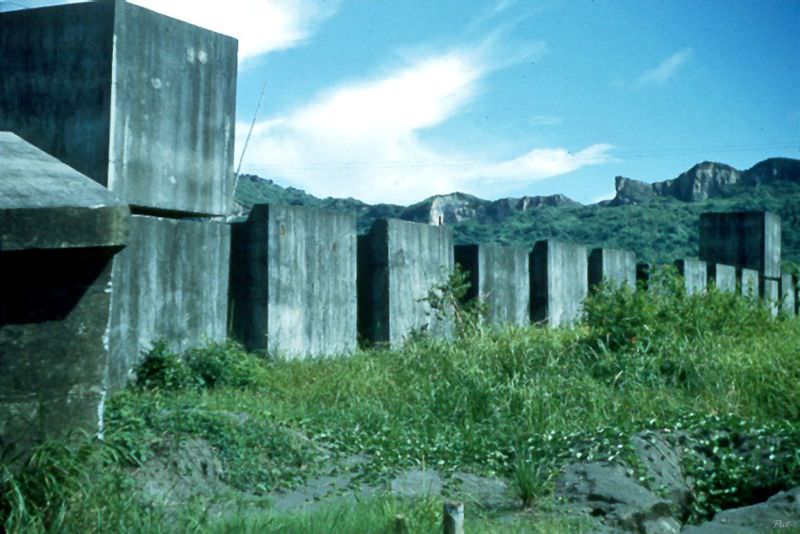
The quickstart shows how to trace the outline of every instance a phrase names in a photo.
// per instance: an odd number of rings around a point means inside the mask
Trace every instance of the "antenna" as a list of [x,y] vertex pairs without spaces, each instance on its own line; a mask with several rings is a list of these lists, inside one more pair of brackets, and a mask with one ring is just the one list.
[[257,104],[255,112],[248,131],[236,171],[233,191],[234,195],[238,185],[238,181],[243,161],[257,118],[267,86],[267,82],[265,81],[262,88]]

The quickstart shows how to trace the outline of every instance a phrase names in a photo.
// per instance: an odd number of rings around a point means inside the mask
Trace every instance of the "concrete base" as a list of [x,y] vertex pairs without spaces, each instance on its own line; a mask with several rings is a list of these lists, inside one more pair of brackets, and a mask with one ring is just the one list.
[[512,323],[521,327],[530,323],[530,304],[528,251],[524,249],[483,244],[480,245],[461,245],[454,247],[455,261],[470,274],[471,286],[466,299],[478,298],[487,305],[487,322],[494,324]]
[[231,303],[233,335],[249,349],[292,357],[318,356],[350,353],[356,349],[357,336],[356,247],[356,217],[352,215],[299,207],[255,205],[246,222],[233,224],[231,266]]
[[227,328],[228,268],[230,245],[230,226],[221,222],[169,219],[134,214],[131,218],[129,246],[115,258],[113,269],[113,295],[112,299],[110,385],[115,389],[124,386],[133,368],[156,340],[164,339],[173,350],[180,351],[214,340],[225,340]]
[[780,278],[781,248],[781,221],[778,215],[767,212],[728,212],[726,213],[703,213],[700,218],[700,232],[699,255],[701,259],[711,263],[721,263],[759,271],[769,278]]
[[623,250],[600,248],[591,250],[588,260],[589,287],[591,288],[604,282],[614,287],[626,286],[631,289],[635,289],[637,276],[635,256],[633,252]]
[[453,238],[450,230],[442,226],[433,226],[392,219],[383,219],[375,222],[369,233],[358,238],[358,322],[359,334],[372,343],[387,345],[393,348],[401,345],[412,332],[426,332],[439,337],[449,337],[452,332],[452,321],[446,319],[438,320],[427,302],[421,301],[433,287],[444,282],[454,268]]
[[675,264],[684,281],[684,285],[687,295],[698,294],[705,293],[707,281],[707,269],[706,262],[693,259],[682,259],[676,261]]
[[795,277],[790,273],[783,273],[780,280],[780,286],[781,310],[784,314],[792,316],[796,315],[796,303],[797,285]]
[[712,263],[708,265],[708,282],[709,286],[713,284],[719,292],[725,292],[736,293],[736,268],[730,265],[718,264]]
[[757,301],[759,297],[759,272],[755,270],[743,268],[737,270],[737,273],[739,289],[740,294],[746,298]]
[[588,271],[587,252],[585,246],[550,240],[536,242],[530,256],[531,290],[531,318],[533,322],[546,324],[552,327],[567,326],[578,321],[582,313],[583,302],[588,292]]

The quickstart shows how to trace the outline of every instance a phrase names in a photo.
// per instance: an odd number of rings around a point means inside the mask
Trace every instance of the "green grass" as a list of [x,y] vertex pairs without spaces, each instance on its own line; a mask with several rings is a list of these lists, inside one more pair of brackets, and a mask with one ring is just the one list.
[[[722,508],[746,504],[768,492],[800,484],[800,321],[788,318],[770,319],[765,309],[733,296],[714,292],[704,297],[683,297],[668,276],[659,293],[601,291],[586,304],[586,320],[574,329],[476,327],[451,342],[419,337],[399,351],[363,350],[350,357],[288,361],[266,360],[248,354],[233,344],[214,344],[178,358],[158,345],[140,371],[140,384],[112,397],[107,415],[109,430],[105,445],[78,438],[40,449],[40,460],[17,472],[3,470],[1,507],[8,531],[78,530],[153,531],[269,531],[328,532],[334,523],[344,525],[340,531],[385,532],[398,513],[407,516],[411,532],[426,532],[439,523],[440,499],[409,502],[382,497],[351,507],[327,506],[313,513],[234,515],[223,520],[190,507],[172,514],[139,504],[128,475],[130,469],[184,438],[203,438],[221,458],[225,483],[258,496],[278,487],[291,488],[316,472],[323,463],[358,452],[370,460],[356,469],[359,479],[377,484],[403,468],[436,469],[445,476],[457,470],[508,478],[544,532],[576,531],[577,525],[538,514],[547,510],[554,476],[566,462],[589,459],[630,463],[629,435],[643,429],[681,430],[708,452],[706,461],[686,461],[685,470],[697,480],[693,518],[699,520]],[[771,457],[759,467],[729,443],[731,432],[749,436]],[[517,527],[468,510],[468,522],[487,532],[514,532]]]

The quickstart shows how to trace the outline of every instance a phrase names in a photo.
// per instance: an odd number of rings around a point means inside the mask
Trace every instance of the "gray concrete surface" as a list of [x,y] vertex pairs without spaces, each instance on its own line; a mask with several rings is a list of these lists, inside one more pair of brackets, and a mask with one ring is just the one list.
[[781,260],[781,221],[777,214],[762,212],[744,212],[702,213],[700,219],[700,231],[699,258],[710,263],[721,263],[756,270],[771,278],[780,278]]
[[111,356],[110,369],[111,387],[116,389],[124,385],[134,367],[157,339],[164,339],[173,350],[180,351],[212,341],[225,339],[227,331],[228,277],[230,245],[230,226],[220,222],[170,219],[135,214],[131,219],[131,229],[128,247],[114,259],[112,310],[110,338]]
[[493,324],[510,323],[521,327],[530,323],[530,303],[528,251],[524,248],[482,244],[480,245],[457,245],[454,249],[455,261],[463,267],[470,275],[471,286],[466,296],[469,299],[478,298],[487,305],[486,321]]
[[759,293],[763,302],[769,309],[773,317],[777,316],[780,309],[780,279],[769,278],[762,276],[759,279]]
[[781,311],[789,315],[796,315],[797,280],[795,276],[790,273],[782,273],[780,281]]
[[605,248],[597,248],[590,251],[588,262],[589,288],[598,285],[603,282],[616,287],[626,286],[634,290],[636,286],[636,261],[634,252],[624,250]]
[[536,242],[530,255],[531,295],[531,320],[536,323],[545,323],[549,326],[555,327],[574,324],[581,316],[583,303],[588,291],[588,271],[586,246],[550,240]]
[[701,294],[706,292],[708,275],[707,272],[707,263],[704,261],[689,258],[676,260],[675,264],[684,281],[685,290],[688,295],[697,294]]
[[356,350],[357,336],[356,247],[356,215],[292,206],[255,205],[247,221],[233,225],[231,264],[231,308],[233,335],[248,348],[293,357],[345,354]]
[[0,13],[0,130],[12,131],[111,190],[134,207],[205,214],[227,214],[232,198],[237,44],[235,40],[118,0],[110,0]]
[[707,264],[708,274],[708,281],[709,285],[713,282],[714,286],[721,292],[727,292],[736,293],[736,283],[737,279],[735,266],[729,265],[713,263]]
[[759,276],[759,272],[752,269],[742,268],[737,270],[737,275],[740,294],[752,300],[758,300],[760,288]]
[[368,233],[358,238],[358,324],[359,334],[372,343],[387,345],[393,348],[400,346],[412,332],[425,331],[435,336],[446,337],[452,333],[452,321],[446,317],[438,318],[427,302],[422,301],[433,287],[445,281],[454,268],[453,238],[450,229],[442,226],[435,226],[392,219],[380,219],[375,222]]

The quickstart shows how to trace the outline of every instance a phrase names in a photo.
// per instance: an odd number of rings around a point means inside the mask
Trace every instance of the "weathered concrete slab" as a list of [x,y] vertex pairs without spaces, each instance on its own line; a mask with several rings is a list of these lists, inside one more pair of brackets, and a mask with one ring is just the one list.
[[232,196],[237,44],[235,40],[118,0],[111,0],[0,13],[0,129],[14,132],[114,192],[131,205],[144,208],[207,214],[227,214]]
[[776,279],[760,276],[759,283],[759,293],[763,302],[769,309],[773,317],[777,316],[780,309],[780,279]]
[[588,260],[588,282],[590,288],[604,282],[616,287],[626,286],[635,290],[637,275],[637,266],[634,253],[630,251],[605,248],[596,248],[591,251]]
[[455,259],[470,275],[471,286],[466,296],[467,299],[478,298],[487,304],[487,322],[495,324],[508,323],[523,326],[530,323],[530,302],[528,250],[521,248],[484,244],[479,245],[457,245],[454,250]]
[[430,289],[446,280],[454,267],[453,237],[450,230],[443,226],[434,226],[392,219],[376,220],[368,234],[358,237],[358,333],[371,342],[397,347],[413,332],[425,331],[437,336],[449,336],[452,330],[452,322],[446,319],[438,320],[428,304],[420,300],[426,297]]
[[247,221],[233,225],[231,264],[231,303],[233,335],[249,349],[296,357],[343,354],[355,351],[357,342],[356,237],[356,215],[292,206],[255,205]]
[[736,291],[736,283],[737,279],[735,267],[730,265],[712,263],[707,265],[708,271],[708,281],[709,285],[713,284],[717,289],[717,291],[735,293]]
[[758,300],[760,291],[759,272],[755,270],[743,268],[737,270],[739,289],[741,295],[752,300]]
[[780,309],[783,313],[791,316],[796,315],[796,304],[797,282],[793,274],[784,272],[781,276],[780,281]]
[[10,132],[0,132],[0,252],[14,250],[109,247],[120,247],[126,243],[129,208],[108,190]]
[[565,326],[575,323],[581,316],[583,302],[588,294],[588,269],[586,246],[550,240],[536,242],[530,255],[531,293],[531,320],[539,324],[543,322],[552,327]]
[[706,291],[707,283],[707,266],[705,261],[687,258],[676,260],[675,264],[684,281],[684,285],[687,295],[697,294],[701,294]]
[[131,219],[129,246],[114,259],[112,312],[110,338],[111,354],[110,372],[111,386],[115,389],[124,385],[131,370],[157,339],[164,339],[173,350],[180,351],[226,337],[230,242],[230,226],[222,222],[170,219],[135,214]]
[[721,263],[756,270],[771,278],[780,278],[781,250],[781,221],[778,215],[764,211],[754,212],[702,213],[700,219],[700,234],[699,255],[701,259],[711,263]]

